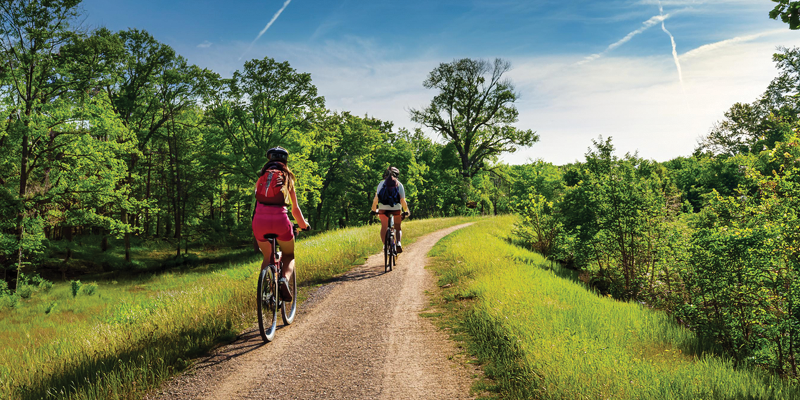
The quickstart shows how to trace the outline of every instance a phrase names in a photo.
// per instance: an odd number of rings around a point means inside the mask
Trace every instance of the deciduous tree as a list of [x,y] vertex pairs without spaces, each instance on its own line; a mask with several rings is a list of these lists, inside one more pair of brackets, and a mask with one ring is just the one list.
[[514,90],[514,85],[503,75],[511,69],[510,62],[498,59],[493,62],[465,58],[448,63],[443,63],[433,70],[423,84],[426,88],[439,90],[427,108],[411,110],[411,120],[434,130],[455,147],[460,163],[460,173],[466,178],[470,178],[485,168],[487,160],[505,152],[514,152],[520,146],[529,146],[538,141],[538,136],[534,131],[515,128],[512,124],[518,121],[519,113],[514,104],[519,96]]

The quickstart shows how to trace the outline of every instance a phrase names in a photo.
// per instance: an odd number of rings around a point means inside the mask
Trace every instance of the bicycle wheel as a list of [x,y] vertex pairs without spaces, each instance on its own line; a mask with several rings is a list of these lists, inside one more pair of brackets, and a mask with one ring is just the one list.
[[396,247],[396,243],[392,237],[392,240],[390,248],[390,263],[389,270],[392,271],[394,266],[396,266],[397,254]]
[[276,330],[277,320],[277,279],[274,265],[271,265],[261,271],[257,287],[257,310],[260,335],[265,342],[273,341]]
[[285,325],[290,325],[293,321],[296,315],[298,298],[297,295],[297,269],[296,267],[289,281],[289,286],[293,296],[292,302],[288,303],[284,301],[281,302],[281,315]]
[[391,249],[390,244],[392,241],[391,232],[387,231],[384,242],[384,260],[385,272],[389,272],[391,269],[390,258],[391,260]]

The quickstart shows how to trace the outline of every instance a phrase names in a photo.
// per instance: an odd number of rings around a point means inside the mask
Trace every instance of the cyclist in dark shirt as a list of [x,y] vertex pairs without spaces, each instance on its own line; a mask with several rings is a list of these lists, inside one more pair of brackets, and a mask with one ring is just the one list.
[[[399,170],[395,167],[389,167],[384,173],[384,179],[377,186],[376,194],[373,200],[372,211],[378,213],[381,223],[380,240],[383,242],[388,226],[388,219],[390,215],[394,220],[394,225],[397,232],[397,252],[401,254],[402,250],[401,240],[402,236],[401,223],[402,219],[401,210],[405,211],[406,216],[410,216],[409,208],[406,199],[404,188],[401,182],[397,179],[399,176]],[[399,203],[391,205],[381,203],[378,195],[390,179],[395,179],[397,186],[397,190],[399,194]]]

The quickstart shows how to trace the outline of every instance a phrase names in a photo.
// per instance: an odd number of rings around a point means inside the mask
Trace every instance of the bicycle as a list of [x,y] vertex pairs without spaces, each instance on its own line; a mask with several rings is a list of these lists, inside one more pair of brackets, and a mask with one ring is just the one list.
[[[274,338],[277,327],[277,309],[281,308],[281,316],[285,325],[289,325],[294,321],[297,310],[297,267],[289,280],[289,284],[293,299],[290,303],[284,302],[280,297],[278,290],[278,278],[282,271],[281,252],[277,250],[276,234],[267,234],[263,237],[272,244],[272,253],[270,257],[270,264],[261,270],[257,286],[257,313],[260,335],[265,342],[271,342]],[[294,223],[295,238],[298,232],[298,225]]]
[[[389,272],[393,270],[393,266],[396,266],[397,254],[394,225],[394,218],[389,217],[388,220],[388,225],[384,240],[384,246],[383,250],[384,254],[384,260],[385,272]],[[405,219],[408,214],[407,212],[403,212],[400,218]],[[371,215],[377,215],[381,212],[375,212],[371,211]]]

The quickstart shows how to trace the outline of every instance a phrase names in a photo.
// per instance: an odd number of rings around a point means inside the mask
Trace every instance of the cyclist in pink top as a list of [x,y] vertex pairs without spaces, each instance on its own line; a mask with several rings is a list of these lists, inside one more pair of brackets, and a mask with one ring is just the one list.
[[294,270],[294,252],[295,246],[293,226],[287,214],[287,206],[291,206],[292,215],[300,228],[304,230],[309,228],[308,222],[304,218],[299,207],[295,191],[295,176],[287,166],[288,160],[288,150],[279,147],[268,150],[267,155],[268,161],[259,172],[259,177],[265,174],[267,170],[279,171],[283,184],[281,191],[283,198],[282,204],[268,204],[257,202],[252,223],[253,232],[264,258],[262,268],[267,267],[272,250],[271,245],[265,238],[265,234],[276,234],[278,243],[282,252],[283,276],[279,277],[279,283],[278,288],[283,300],[291,303],[292,297],[288,282]]

